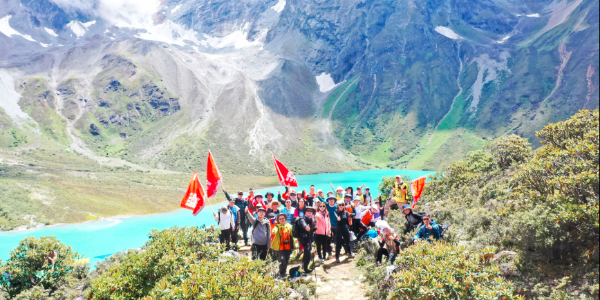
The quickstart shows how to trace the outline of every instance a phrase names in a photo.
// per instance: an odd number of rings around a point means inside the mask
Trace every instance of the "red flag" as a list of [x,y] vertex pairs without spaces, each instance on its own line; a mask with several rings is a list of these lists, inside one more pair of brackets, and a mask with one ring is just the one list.
[[221,174],[214,160],[210,151],[208,152],[207,175],[207,198],[213,198],[217,193],[219,188],[223,181]]
[[295,177],[293,173],[286,168],[283,164],[274,157],[273,158],[274,162],[277,173],[281,184],[285,186],[298,187],[298,185]]
[[187,191],[182,201],[180,207],[188,209],[193,210],[193,214],[196,215],[203,209],[205,204],[204,202],[205,192],[203,187],[199,181],[198,177],[196,172],[194,171],[192,178],[190,181]]
[[414,208],[420,197],[422,193],[425,184],[426,178],[425,176],[424,176],[411,181],[411,189],[413,197],[413,203],[412,208]]

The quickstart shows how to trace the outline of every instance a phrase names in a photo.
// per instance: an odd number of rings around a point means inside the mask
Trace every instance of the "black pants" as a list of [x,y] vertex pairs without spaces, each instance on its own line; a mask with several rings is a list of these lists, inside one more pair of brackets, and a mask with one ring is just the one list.
[[279,267],[279,275],[283,277],[285,277],[287,273],[286,273],[289,260],[293,250],[279,250],[278,253],[278,259],[280,264]]
[[268,245],[261,245],[253,244],[251,250],[252,248],[252,259],[255,260],[259,259],[262,260],[266,260],[268,253]]
[[244,218],[242,219],[241,220],[240,225],[243,235],[244,242],[247,246],[248,242],[248,234],[249,224],[247,223],[245,218]]
[[308,243],[304,243],[302,244],[304,249],[303,258],[302,260],[303,264],[303,269],[307,274],[309,271],[309,265],[312,258],[312,242]]
[[361,222],[362,221],[358,219],[354,219],[353,224],[353,232],[355,233],[356,237],[356,241],[359,241],[363,235],[367,233],[368,229],[368,227]]
[[331,243],[332,241],[335,245],[337,241],[336,237],[337,233],[337,227],[331,227]]
[[236,246],[239,239],[239,228],[236,228],[232,231],[231,236],[232,234],[231,239],[234,246],[234,247]]
[[276,250],[270,249],[270,256],[272,261],[274,262],[278,260],[278,251]]
[[389,253],[389,251],[388,250],[383,248],[379,248],[377,255],[376,262],[381,264],[383,256],[386,256],[388,262],[392,263],[395,261],[397,254],[398,253]]
[[342,246],[347,254],[351,254],[350,245],[350,234],[348,229],[338,228],[338,231],[336,237],[336,259],[339,259],[339,256]]
[[231,235],[232,231],[231,229],[224,229],[226,230],[221,230],[221,232],[219,236],[219,239],[221,244],[226,243],[226,250],[229,250],[230,248]]
[[330,242],[330,237],[326,235],[321,235],[317,234],[315,235],[316,243],[317,254],[320,259],[324,259],[327,258],[326,255],[327,253],[331,253],[331,250],[329,242]]

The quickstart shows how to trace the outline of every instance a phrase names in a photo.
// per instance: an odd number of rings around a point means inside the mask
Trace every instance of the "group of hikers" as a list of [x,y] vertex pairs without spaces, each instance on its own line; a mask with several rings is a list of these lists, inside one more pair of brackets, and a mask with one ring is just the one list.
[[242,190],[233,198],[223,189],[229,204],[219,209],[214,216],[220,230],[220,243],[225,244],[227,250],[236,250],[241,231],[245,246],[249,245],[248,231],[251,227],[252,246],[251,244],[252,259],[266,260],[270,253],[272,259],[280,262],[279,275],[285,277],[289,259],[295,249],[299,256],[303,254],[302,265],[304,273],[310,273],[311,252],[314,243],[318,258],[322,263],[334,253],[336,262],[340,262],[340,253],[343,248],[348,257],[354,257],[354,248],[356,241],[360,241],[367,233],[378,240],[380,247],[377,252],[376,261],[381,265],[384,255],[392,264],[400,250],[400,241],[393,229],[385,220],[393,204],[400,206],[407,221],[404,232],[417,231],[412,241],[441,239],[441,231],[428,214],[413,212],[412,206],[408,204],[407,186],[399,175],[382,210],[381,195],[373,199],[368,187],[364,185],[357,187],[355,192],[351,186],[345,189],[339,186],[326,194],[321,190],[316,190],[314,185],[300,193],[286,186],[283,194],[279,191],[276,199],[274,193],[255,194],[253,189],[249,189],[249,195],[245,198]]

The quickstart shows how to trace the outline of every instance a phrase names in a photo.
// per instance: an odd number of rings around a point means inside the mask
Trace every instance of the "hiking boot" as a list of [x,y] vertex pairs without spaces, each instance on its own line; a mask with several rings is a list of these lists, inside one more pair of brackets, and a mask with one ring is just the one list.
[[351,258],[355,258],[355,255],[352,253],[351,252],[348,256]]
[[336,259],[336,263],[340,263],[340,260],[337,256]]

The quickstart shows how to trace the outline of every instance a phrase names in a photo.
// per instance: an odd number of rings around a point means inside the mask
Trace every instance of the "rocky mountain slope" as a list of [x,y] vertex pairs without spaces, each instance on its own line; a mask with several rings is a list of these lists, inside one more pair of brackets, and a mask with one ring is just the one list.
[[371,167],[433,169],[485,144],[487,139],[515,132],[537,143],[533,133],[549,122],[566,119],[580,109],[598,107],[598,0],[528,1],[504,0],[470,1],[312,0],[226,0],[96,1],[36,0],[0,0],[0,156],[15,150],[54,147],[84,155],[103,164],[182,171],[202,168],[208,148],[217,154],[224,173],[272,175],[271,155],[277,155],[298,173],[336,171]]

